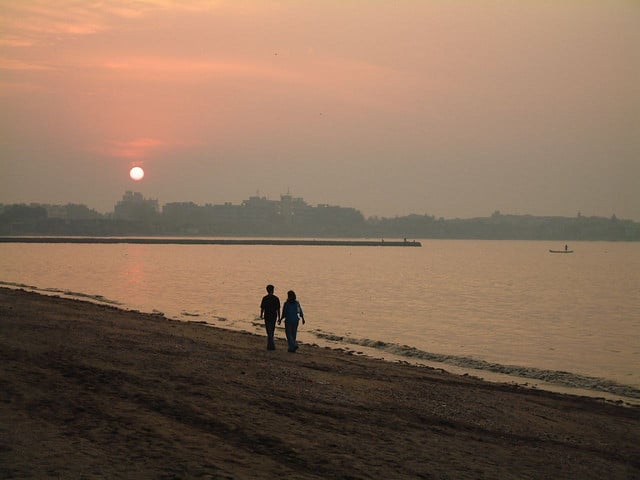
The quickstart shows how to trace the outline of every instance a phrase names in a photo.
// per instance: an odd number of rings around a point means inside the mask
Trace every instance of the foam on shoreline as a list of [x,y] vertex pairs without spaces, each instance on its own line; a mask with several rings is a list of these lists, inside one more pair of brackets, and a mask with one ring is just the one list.
[[464,356],[450,355],[427,352],[410,346],[376,340],[355,338],[315,330],[311,332],[318,338],[328,341],[361,346],[381,351],[402,357],[440,363],[458,367],[519,377],[542,381],[551,384],[571,388],[588,390],[607,393],[628,398],[640,399],[640,389],[610,380],[569,372],[495,363]]

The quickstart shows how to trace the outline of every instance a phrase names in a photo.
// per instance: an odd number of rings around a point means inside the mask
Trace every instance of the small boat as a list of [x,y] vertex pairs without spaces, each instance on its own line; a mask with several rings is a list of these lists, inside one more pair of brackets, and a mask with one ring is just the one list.
[[569,250],[569,249],[568,245],[565,244],[563,250],[554,250],[550,249],[549,252],[552,253],[573,253],[573,250]]

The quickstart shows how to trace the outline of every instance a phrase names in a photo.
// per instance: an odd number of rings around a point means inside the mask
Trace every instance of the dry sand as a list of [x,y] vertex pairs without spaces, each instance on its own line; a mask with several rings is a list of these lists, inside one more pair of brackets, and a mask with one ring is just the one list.
[[588,479],[640,478],[640,408],[611,404],[600,400],[526,389],[512,385],[492,384],[427,368],[370,359],[304,344],[296,354],[287,353],[283,338],[277,340],[277,351],[266,351],[266,338],[51,296],[0,288],[0,478],[177,478],[416,479],[546,478]]

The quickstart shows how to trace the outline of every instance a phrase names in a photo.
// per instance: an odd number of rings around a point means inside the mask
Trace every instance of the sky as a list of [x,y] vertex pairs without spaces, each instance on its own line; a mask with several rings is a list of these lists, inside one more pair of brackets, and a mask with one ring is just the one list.
[[[254,194],[276,200],[287,192],[310,203],[357,208],[367,216],[425,214],[448,218],[487,216],[498,210],[505,214],[612,216],[640,221],[640,3],[636,0],[219,0],[0,0],[0,203],[81,203],[108,213],[128,189],[163,203],[190,201],[200,204],[240,203]],[[132,166],[143,167],[145,178],[135,183],[128,175]]]

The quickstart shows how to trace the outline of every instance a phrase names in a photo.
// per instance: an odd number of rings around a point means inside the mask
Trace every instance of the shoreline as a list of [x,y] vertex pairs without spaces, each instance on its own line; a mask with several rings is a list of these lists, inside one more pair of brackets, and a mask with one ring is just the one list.
[[[310,333],[312,339],[308,343],[330,348],[350,354],[361,355],[365,357],[438,369],[455,375],[470,376],[492,383],[507,383],[530,389],[539,389],[557,393],[584,396],[628,406],[640,407],[640,392],[637,387],[601,377],[556,370],[546,370],[533,367],[524,367],[508,364],[497,364],[453,354],[435,354],[408,346],[376,340],[343,337],[317,330]],[[0,281],[0,288],[21,289],[38,294],[89,302],[101,305],[108,305],[136,313],[158,315],[169,320],[197,323],[237,332],[245,332],[261,335],[263,329],[262,322],[258,319],[251,323],[255,330],[251,331],[244,328],[236,328],[195,318],[177,318],[155,310],[138,310],[120,302],[103,296],[54,288],[42,288],[25,284]],[[281,330],[283,336],[284,326]]]
[[640,476],[640,410],[590,398],[487,382],[426,367],[389,362],[305,344],[293,355],[286,352],[283,338],[278,335],[276,352],[266,352],[264,336],[222,329],[195,322],[184,322],[82,301],[0,287],[0,419],[0,477],[155,478],[161,476],[223,478],[270,478],[287,475],[297,478],[630,478]]

